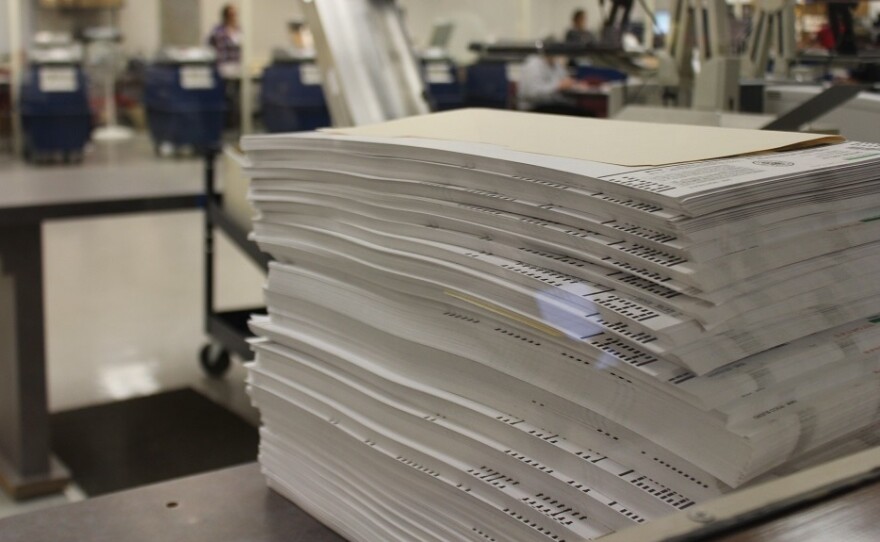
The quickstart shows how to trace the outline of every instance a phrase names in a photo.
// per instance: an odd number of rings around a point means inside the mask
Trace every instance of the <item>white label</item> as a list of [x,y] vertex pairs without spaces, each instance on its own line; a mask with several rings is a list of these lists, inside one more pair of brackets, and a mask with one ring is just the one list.
[[506,73],[508,81],[513,82],[519,82],[522,66],[522,64],[518,63],[506,63]]
[[428,63],[426,73],[427,82],[430,84],[450,84],[454,82],[448,65],[444,63]]
[[313,64],[300,64],[300,77],[303,85],[320,85],[322,81],[321,73],[317,66]]
[[39,69],[39,88],[41,92],[75,92],[78,88],[78,83],[75,69],[71,67],[44,67]]
[[210,89],[214,88],[214,79],[212,69],[207,66],[184,66],[180,68],[180,76],[181,88],[189,90]]
[[875,159],[880,153],[880,144],[848,142],[843,144],[761,155],[748,155],[720,160],[702,161],[657,167],[608,176],[602,179],[612,183],[656,194],[662,194],[668,198],[683,199],[713,191],[738,190],[750,183],[767,182],[774,179],[785,178],[789,179],[821,170],[842,169],[869,159]]

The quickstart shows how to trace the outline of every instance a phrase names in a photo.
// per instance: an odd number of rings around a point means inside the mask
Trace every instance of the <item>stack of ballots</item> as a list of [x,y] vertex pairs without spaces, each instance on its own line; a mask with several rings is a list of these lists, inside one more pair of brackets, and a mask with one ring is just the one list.
[[271,486],[352,540],[585,540],[673,513],[749,483],[791,471],[874,442],[880,416],[880,202],[880,146],[814,135],[614,122],[488,110],[460,110],[365,127],[245,138],[256,218],[253,238],[274,258],[265,292],[269,315],[252,321],[256,359],[250,367],[249,390],[263,417],[261,462]]

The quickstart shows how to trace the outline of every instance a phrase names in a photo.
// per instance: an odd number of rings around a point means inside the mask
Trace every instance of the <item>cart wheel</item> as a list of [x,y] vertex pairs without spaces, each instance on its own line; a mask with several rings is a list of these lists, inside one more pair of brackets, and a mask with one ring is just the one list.
[[221,346],[215,343],[209,343],[202,347],[199,357],[201,367],[208,376],[215,378],[222,378],[228,370],[231,364],[231,360],[229,352]]

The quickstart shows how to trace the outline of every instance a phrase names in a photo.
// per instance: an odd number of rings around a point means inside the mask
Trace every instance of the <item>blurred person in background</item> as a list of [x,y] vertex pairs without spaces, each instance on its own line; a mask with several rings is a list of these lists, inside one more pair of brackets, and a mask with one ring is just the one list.
[[240,87],[239,82],[242,75],[241,56],[241,42],[242,34],[239,27],[236,7],[229,2],[220,11],[220,21],[213,29],[208,37],[208,43],[215,51],[218,70],[225,83],[225,88],[227,108],[226,128],[239,129],[240,97]]
[[240,65],[241,57],[241,31],[238,24],[237,11],[234,5],[230,4],[225,4],[221,10],[221,20],[213,29],[208,38],[208,44],[215,50],[217,57],[218,66],[231,65]]
[[578,9],[573,12],[571,20],[571,26],[566,32],[564,41],[567,43],[580,45],[587,44],[594,42],[594,36],[587,28],[587,17],[586,12],[582,9]]
[[585,111],[577,107],[575,98],[568,94],[586,86],[571,77],[566,68],[566,58],[562,56],[553,56],[543,53],[530,55],[523,65],[520,75],[517,91],[517,102],[520,110],[542,113],[582,116],[586,115]]
[[829,27],[835,38],[835,49],[838,54],[853,55],[857,54],[857,49],[854,30],[853,11],[858,5],[858,0],[832,0],[827,3]]

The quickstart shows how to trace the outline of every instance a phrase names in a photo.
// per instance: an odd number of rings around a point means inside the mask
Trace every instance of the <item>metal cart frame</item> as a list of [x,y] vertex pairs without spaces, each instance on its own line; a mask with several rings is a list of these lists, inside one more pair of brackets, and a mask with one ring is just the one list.
[[248,233],[235,222],[223,207],[222,196],[216,193],[215,170],[217,150],[208,150],[204,157],[204,177],[205,191],[204,214],[204,288],[205,330],[211,341],[202,347],[199,357],[200,365],[209,376],[220,378],[227,372],[231,363],[230,354],[235,354],[245,359],[251,359],[252,353],[247,340],[252,336],[246,324],[252,314],[265,311],[265,307],[257,307],[238,310],[219,312],[214,305],[215,282],[215,249],[214,244],[215,227],[221,231],[253,261],[266,271],[271,257],[259,250],[256,244],[248,239]]

